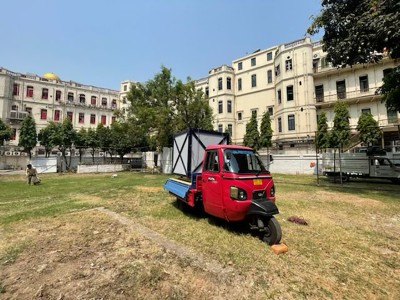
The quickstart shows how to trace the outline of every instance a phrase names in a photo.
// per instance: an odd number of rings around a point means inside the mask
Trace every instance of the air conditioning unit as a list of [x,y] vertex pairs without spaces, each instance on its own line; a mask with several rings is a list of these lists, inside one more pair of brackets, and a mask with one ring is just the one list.
[[5,154],[5,156],[12,156],[13,154],[14,153],[10,151],[6,151]]
[[80,156],[80,152],[79,151],[75,151],[74,154],[76,156]]
[[61,157],[62,156],[62,152],[57,152],[57,156]]
[[102,157],[106,156],[105,155],[105,152],[99,152],[99,156]]
[[28,153],[26,152],[21,152],[21,156],[28,156]]
[[21,154],[22,153],[18,151],[15,151],[11,154],[14,156],[20,156]]
[[68,151],[66,151],[65,154],[65,156],[70,156],[72,154]]
[[320,58],[320,54],[317,53],[313,55],[313,59],[319,59]]

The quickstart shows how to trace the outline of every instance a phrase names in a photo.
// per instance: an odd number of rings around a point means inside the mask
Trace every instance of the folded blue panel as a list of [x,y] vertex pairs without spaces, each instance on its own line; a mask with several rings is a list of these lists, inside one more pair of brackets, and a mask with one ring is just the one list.
[[168,179],[165,183],[163,187],[171,193],[181,198],[185,198],[188,191],[190,187],[191,183],[178,180],[174,179]]

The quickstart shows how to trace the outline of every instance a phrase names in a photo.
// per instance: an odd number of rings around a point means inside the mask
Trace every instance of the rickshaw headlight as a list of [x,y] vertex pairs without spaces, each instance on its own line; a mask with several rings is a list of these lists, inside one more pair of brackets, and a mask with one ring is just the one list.
[[273,197],[275,196],[275,189],[274,185],[273,185],[270,190],[270,196]]
[[230,189],[230,196],[232,199],[239,200],[245,200],[247,199],[247,195],[245,190],[239,188],[234,186],[231,186]]

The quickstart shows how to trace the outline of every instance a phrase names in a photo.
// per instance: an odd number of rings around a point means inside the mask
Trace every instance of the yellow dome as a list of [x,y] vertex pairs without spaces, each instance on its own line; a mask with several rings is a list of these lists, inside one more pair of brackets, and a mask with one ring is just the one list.
[[56,74],[50,72],[43,74],[43,76],[41,77],[52,80],[61,81],[61,80]]

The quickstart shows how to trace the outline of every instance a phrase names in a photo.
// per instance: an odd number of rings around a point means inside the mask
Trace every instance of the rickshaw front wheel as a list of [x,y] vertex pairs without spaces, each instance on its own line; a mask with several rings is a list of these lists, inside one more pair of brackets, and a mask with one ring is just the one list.
[[265,219],[263,220],[264,226],[263,230],[261,230],[261,239],[266,243],[270,245],[278,244],[280,241],[282,237],[282,233],[280,224],[278,222],[274,217],[269,217],[271,218]]

